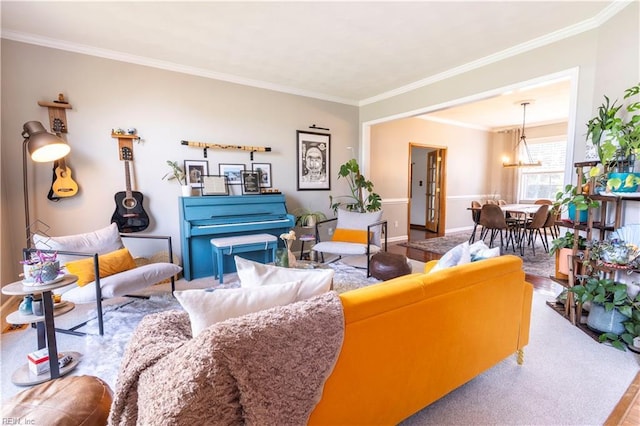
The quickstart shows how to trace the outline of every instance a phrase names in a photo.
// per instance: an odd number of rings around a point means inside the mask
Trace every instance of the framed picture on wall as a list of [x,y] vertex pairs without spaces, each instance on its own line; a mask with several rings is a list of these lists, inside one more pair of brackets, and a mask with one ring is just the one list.
[[206,176],[202,176],[203,180],[202,194],[203,196],[214,195],[229,195],[229,189],[226,176],[220,175],[210,175]]
[[259,177],[260,173],[256,171],[243,171],[242,174],[242,194],[261,194]]
[[252,171],[256,171],[260,173],[260,188],[268,188],[272,187],[271,163],[252,163]]
[[187,185],[189,185],[193,188],[202,188],[202,177],[209,174],[208,165],[208,161],[204,160],[184,160],[184,167],[186,178]]
[[242,181],[242,174],[245,170],[245,164],[233,164],[219,163],[219,174],[227,177],[227,181],[229,185],[241,185]]
[[331,135],[297,130],[297,190],[330,190],[330,136]]

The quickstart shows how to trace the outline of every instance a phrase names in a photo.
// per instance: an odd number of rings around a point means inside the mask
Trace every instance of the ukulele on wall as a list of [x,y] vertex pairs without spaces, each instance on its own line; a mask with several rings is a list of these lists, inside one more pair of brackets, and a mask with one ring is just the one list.
[[[72,170],[66,165],[65,156],[54,162],[53,167],[52,186],[47,196],[48,200],[56,201],[60,198],[71,197],[76,195],[78,191],[78,185],[72,178]],[[66,129],[64,122],[59,118],[55,118],[52,120],[53,126],[52,130],[58,137],[62,137],[62,134]]]
[[143,207],[143,193],[131,190],[131,181],[130,176],[129,163],[132,159],[132,150],[128,147],[121,147],[121,155],[124,162],[125,172],[126,190],[118,192],[114,195],[115,203],[116,207],[111,219],[111,223],[115,222],[120,232],[126,233],[143,231],[149,226],[149,217]]

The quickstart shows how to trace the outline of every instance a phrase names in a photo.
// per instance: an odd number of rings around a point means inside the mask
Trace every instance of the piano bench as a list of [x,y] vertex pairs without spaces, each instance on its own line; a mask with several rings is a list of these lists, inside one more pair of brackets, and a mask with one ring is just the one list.
[[[212,251],[214,270],[214,278],[219,278],[219,283],[223,284],[224,264],[224,255],[231,255],[244,252],[265,251],[265,263],[275,260],[275,254],[278,242],[277,237],[270,234],[255,234],[251,235],[245,235],[221,238],[214,238],[210,240]],[[269,260],[269,250],[271,250],[271,257]]]

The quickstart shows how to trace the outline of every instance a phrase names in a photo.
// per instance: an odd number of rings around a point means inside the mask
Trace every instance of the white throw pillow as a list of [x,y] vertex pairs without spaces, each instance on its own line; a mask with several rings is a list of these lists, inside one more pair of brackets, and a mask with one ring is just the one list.
[[[165,262],[159,262],[141,266],[109,276],[100,279],[102,296],[104,298],[110,298],[124,296],[143,289],[169,278],[174,275],[178,274],[182,269],[180,266]],[[95,281],[80,287],[74,284],[56,290],[55,292],[62,294],[62,299],[76,303],[88,303],[96,301],[95,286]]]
[[469,245],[467,241],[463,243],[458,245],[446,252],[438,262],[431,270],[430,273],[435,272],[442,269],[463,264],[470,263],[471,259],[469,249]]
[[[374,212],[367,212],[363,213],[350,211],[338,208],[336,228],[344,229],[367,230],[369,224],[382,220],[383,211],[381,210]],[[372,227],[373,236],[372,243],[377,246],[381,246],[381,226]]]
[[330,289],[335,271],[331,268],[310,270],[304,269],[286,268],[263,264],[236,256],[234,256],[238,276],[242,287],[255,287],[266,285],[279,284],[292,281],[299,281],[302,283],[296,301],[304,300],[317,295],[328,292]]
[[[106,227],[93,232],[64,236],[52,237],[36,234],[32,236],[35,248],[43,250],[69,251],[73,252],[106,254],[115,251],[124,247],[116,223],[113,223]],[[81,259],[75,256],[58,255],[58,259],[62,265],[69,261]]]
[[300,281],[286,283],[276,286],[269,286],[250,288],[241,288],[175,291],[175,296],[190,317],[193,337],[195,337],[212,324],[229,319],[277,306],[282,306],[294,302],[300,287]]
[[500,247],[490,248],[481,240],[474,243],[469,246],[469,250],[470,256],[472,262],[489,258],[501,256]]

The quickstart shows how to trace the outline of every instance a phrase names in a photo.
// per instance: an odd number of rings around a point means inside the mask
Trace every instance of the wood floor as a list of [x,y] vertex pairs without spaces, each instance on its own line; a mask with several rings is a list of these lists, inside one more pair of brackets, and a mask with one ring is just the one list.
[[[640,373],[638,373],[629,387],[610,415],[605,424],[606,426],[621,425],[640,425]],[[391,243],[388,247],[389,252],[401,254],[418,261],[426,262],[439,259],[442,255],[435,253],[422,251],[401,246],[397,243]],[[562,289],[559,285],[547,278],[529,274],[524,278],[534,286],[534,291],[547,294],[555,295],[559,293]],[[435,233],[416,229],[412,229],[409,237],[411,241],[416,241],[438,237]]]

